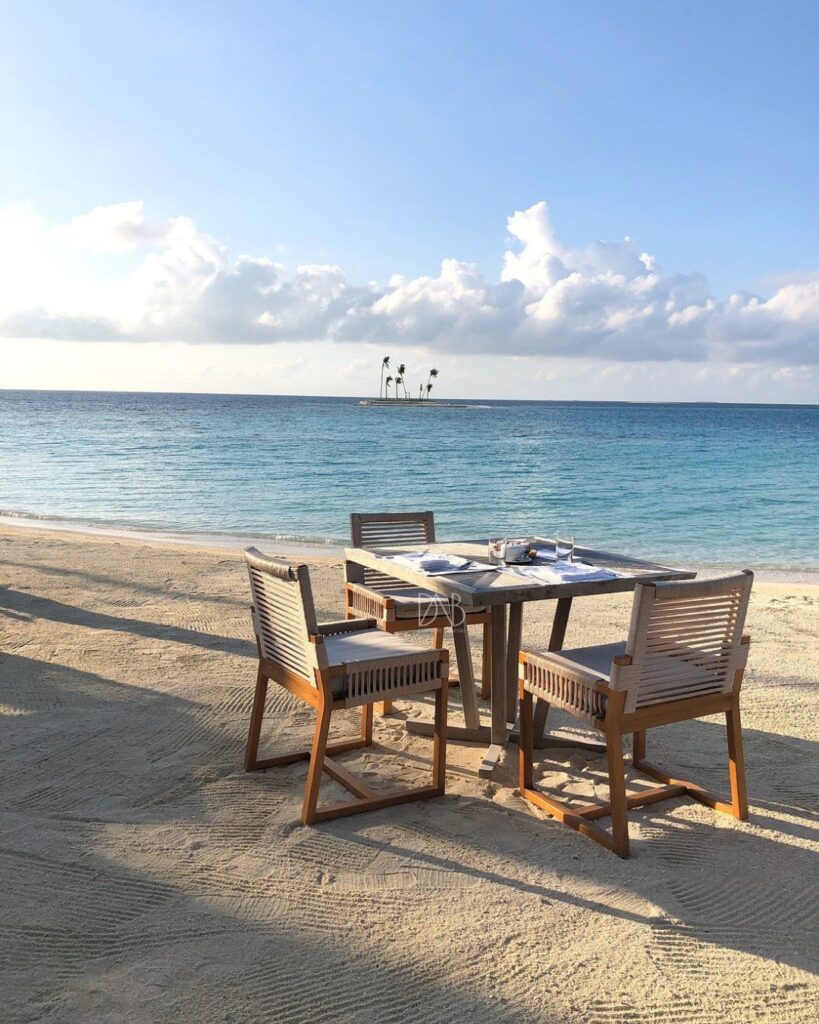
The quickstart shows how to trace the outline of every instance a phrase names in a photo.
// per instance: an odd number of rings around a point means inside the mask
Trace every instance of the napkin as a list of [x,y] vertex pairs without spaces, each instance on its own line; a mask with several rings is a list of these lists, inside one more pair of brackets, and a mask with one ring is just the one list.
[[573,582],[585,582],[617,578],[618,573],[583,562],[559,562],[555,561],[548,565],[502,566],[500,571],[550,584]]
[[423,572],[428,575],[448,574],[462,572],[471,572],[490,571],[492,567],[463,557],[448,553],[419,552],[390,556],[382,556],[387,560],[394,561]]

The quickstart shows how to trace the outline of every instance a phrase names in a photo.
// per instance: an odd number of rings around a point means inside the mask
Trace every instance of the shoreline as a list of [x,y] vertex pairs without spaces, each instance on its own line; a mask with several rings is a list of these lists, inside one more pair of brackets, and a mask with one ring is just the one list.
[[[108,539],[152,546],[185,548],[193,551],[238,553],[250,546],[255,546],[269,554],[303,558],[322,563],[343,561],[345,545],[319,541],[280,538],[275,536],[196,532],[187,533],[93,524],[68,520],[0,514],[0,534],[7,530],[61,536],[65,538],[96,540]],[[716,574],[751,568],[757,581],[767,583],[787,583],[819,587],[819,569],[799,569],[775,566],[756,566],[749,560],[744,564],[710,563],[695,559],[689,561],[678,559],[662,564],[678,564],[705,574]]]
[[0,536],[8,530],[81,540],[112,540],[155,547],[178,547],[196,551],[237,553],[250,546],[257,546],[269,553],[297,556],[319,561],[337,561],[344,557],[344,546],[307,541],[301,542],[256,535],[241,536],[232,534],[189,533],[98,525],[55,519],[37,519],[5,515],[0,515]]

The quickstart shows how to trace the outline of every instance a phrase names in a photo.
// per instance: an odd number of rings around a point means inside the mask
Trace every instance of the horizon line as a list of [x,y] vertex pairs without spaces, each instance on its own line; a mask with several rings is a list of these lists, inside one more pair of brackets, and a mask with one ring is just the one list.
[[[443,401],[455,403],[494,402],[540,404],[628,405],[687,406],[740,406],[798,408],[819,408],[819,402],[765,402],[743,401],[622,399],[490,398],[486,397],[464,398],[454,398],[440,395],[428,401],[432,403]],[[0,386],[0,394],[7,392],[43,394],[156,395],[172,395],[188,397],[201,396],[236,398],[297,398],[345,401],[377,400],[373,395],[320,395],[297,393],[190,391],[178,391],[82,388],[17,388]],[[399,404],[406,399],[397,398],[392,400]]]

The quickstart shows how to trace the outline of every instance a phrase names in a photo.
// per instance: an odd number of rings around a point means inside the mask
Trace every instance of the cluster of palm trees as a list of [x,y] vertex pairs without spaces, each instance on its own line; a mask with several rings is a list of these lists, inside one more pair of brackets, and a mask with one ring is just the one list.
[[[410,395],[406,383],[406,367],[404,363],[400,363],[395,369],[395,376],[389,375],[385,376],[385,371],[390,370],[390,356],[385,356],[382,361],[381,368],[381,380],[379,394],[379,398],[393,398],[398,399],[402,397],[399,393],[399,385],[402,391],[404,399],[409,399]],[[433,387],[432,381],[438,376],[439,371],[434,368],[429,371],[427,382],[419,386],[419,400],[429,398],[429,394]],[[390,396],[389,391],[391,384],[395,387],[395,396]]]

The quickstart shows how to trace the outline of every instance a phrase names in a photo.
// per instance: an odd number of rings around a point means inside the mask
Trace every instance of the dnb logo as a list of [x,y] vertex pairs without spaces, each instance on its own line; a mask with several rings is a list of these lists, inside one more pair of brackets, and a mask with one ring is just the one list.
[[419,606],[418,617],[419,628],[433,628],[438,620],[442,617],[446,618],[450,627],[462,626],[465,621],[466,613],[458,595],[447,598],[440,596],[435,600]]

